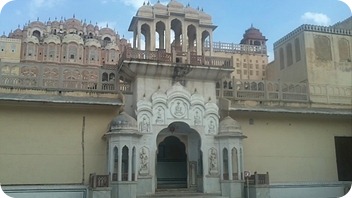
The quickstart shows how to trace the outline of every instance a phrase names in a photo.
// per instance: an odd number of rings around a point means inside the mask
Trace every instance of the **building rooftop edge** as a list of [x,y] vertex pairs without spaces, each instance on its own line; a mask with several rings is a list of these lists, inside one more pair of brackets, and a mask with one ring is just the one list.
[[50,96],[44,95],[44,96],[25,94],[1,94],[0,101],[7,101],[28,102],[39,102],[44,103],[65,104],[76,104],[97,105],[119,106],[120,106],[124,105],[122,101],[118,99],[106,99],[108,98],[100,99],[93,99],[87,100],[87,98],[60,96]]
[[279,113],[287,113],[306,114],[312,114],[331,115],[343,115],[350,116],[352,115],[352,111],[350,108],[349,110],[345,109],[317,109],[319,108],[313,109],[303,109],[299,108],[295,109],[275,108],[256,108],[248,107],[250,108],[242,107],[231,107],[227,110],[232,111],[239,111],[256,112],[260,112]]
[[304,31],[316,32],[333,34],[346,35],[351,35],[352,37],[352,29],[348,29],[334,28],[334,26],[321,26],[317,25],[303,24],[298,27],[275,42],[274,43],[273,45],[274,47],[275,48],[282,43],[290,38],[291,38],[297,34]]

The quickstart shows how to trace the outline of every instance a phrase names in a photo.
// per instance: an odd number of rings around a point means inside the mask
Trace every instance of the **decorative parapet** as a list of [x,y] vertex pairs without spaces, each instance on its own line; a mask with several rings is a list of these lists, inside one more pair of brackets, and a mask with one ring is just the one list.
[[253,101],[276,101],[299,102],[309,102],[309,98],[308,87],[306,83],[288,83],[269,81],[261,81],[239,80],[234,79],[229,81],[223,80],[220,85],[219,81],[216,86],[216,93],[218,97],[230,98],[231,99],[246,101],[246,100]]
[[277,41],[274,44],[274,48],[275,48],[287,40],[288,40],[299,33],[305,31],[316,32],[332,34],[345,35],[352,36],[352,29],[343,29],[335,28],[331,26],[327,27],[328,26],[321,26],[313,25],[303,24]]
[[[264,45],[256,46],[258,45],[253,45],[237,44],[231,43],[217,42],[213,42],[213,51],[216,52],[222,52],[235,53],[239,54],[241,53],[260,54],[267,54],[267,47]],[[205,43],[205,50],[210,50],[210,43],[211,42],[207,41]]]
[[352,105],[352,87],[350,86],[336,86],[332,85],[316,84],[309,84],[310,96],[311,101],[315,102],[315,103],[336,104],[343,104]]
[[216,84],[216,91],[217,97],[232,99],[239,101],[258,101],[263,102],[265,101],[272,102],[276,101],[306,103],[311,102],[317,104],[352,105],[352,87],[348,86],[327,85],[321,84],[297,83],[293,83],[274,81],[261,81],[239,80],[233,79],[231,80],[224,80]]
[[[0,87],[32,89],[47,90],[72,91],[104,92],[112,93],[116,93],[119,91],[116,80],[116,70],[98,68],[80,67],[57,65],[25,63],[10,63],[0,62]],[[124,84],[123,89],[125,90],[130,89]]]

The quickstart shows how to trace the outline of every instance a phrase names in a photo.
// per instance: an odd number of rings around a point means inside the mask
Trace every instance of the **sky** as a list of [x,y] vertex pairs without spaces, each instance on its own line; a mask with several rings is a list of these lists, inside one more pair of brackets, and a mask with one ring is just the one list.
[[[303,24],[309,24],[329,26],[350,17],[352,13],[349,7],[341,1],[337,0],[176,0],[185,5],[189,3],[191,7],[203,9],[206,13],[212,16],[213,23],[218,26],[213,35],[213,40],[217,41],[233,43],[239,43],[243,36],[243,33],[253,24],[254,27],[259,29],[268,40],[267,41],[269,60],[273,60],[273,43],[299,26]],[[130,21],[144,1],[148,3],[148,0],[12,0],[3,7],[0,14],[0,34],[1,36],[4,32],[6,36],[12,30],[16,30],[19,24],[22,28],[24,24],[35,20],[46,21],[50,18],[51,20],[63,18],[72,18],[74,14],[76,19],[83,20],[97,24],[101,27],[106,27],[107,23],[110,28],[117,30],[120,36],[130,40],[132,33],[128,31]],[[149,0],[151,4],[155,4],[158,0]],[[161,2],[166,4],[171,0],[161,0]],[[0,3],[5,0],[0,0]]]

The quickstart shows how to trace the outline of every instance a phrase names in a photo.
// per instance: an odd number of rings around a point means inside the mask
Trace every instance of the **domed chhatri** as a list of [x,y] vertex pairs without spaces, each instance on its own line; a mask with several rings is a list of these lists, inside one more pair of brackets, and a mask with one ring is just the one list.
[[268,40],[262,34],[259,29],[255,28],[252,24],[251,27],[245,31],[244,36],[243,34],[243,39],[241,40],[241,44],[258,45],[265,45],[265,42]]
[[135,119],[129,115],[125,112],[122,112],[114,118],[113,119],[110,123],[109,128],[109,132],[121,132],[124,130],[128,130],[133,133],[134,132],[138,132],[138,128],[136,119]]
[[220,122],[219,133],[220,134],[227,134],[238,133],[242,134],[242,130],[240,124],[235,120],[228,116],[227,116]]

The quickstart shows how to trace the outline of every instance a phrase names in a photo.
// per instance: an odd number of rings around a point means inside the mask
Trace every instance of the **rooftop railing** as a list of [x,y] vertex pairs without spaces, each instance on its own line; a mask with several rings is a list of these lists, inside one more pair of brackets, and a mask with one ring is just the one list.
[[173,51],[172,53],[168,53],[164,50],[151,51],[141,50],[129,48],[130,49],[126,49],[122,56],[122,60],[138,60],[155,61],[163,63],[178,63],[196,65],[202,65],[218,67],[233,67],[232,60],[231,58],[227,58],[207,56],[196,55],[195,53],[191,52],[187,52]]
[[[216,52],[222,52],[237,53],[241,53],[245,52],[246,53],[263,54],[267,54],[267,49],[265,45],[259,45],[261,46],[253,45],[239,44],[231,43],[217,42],[213,42],[213,51]],[[205,43],[205,48],[206,50],[210,50],[210,43],[211,42],[207,41]]]

